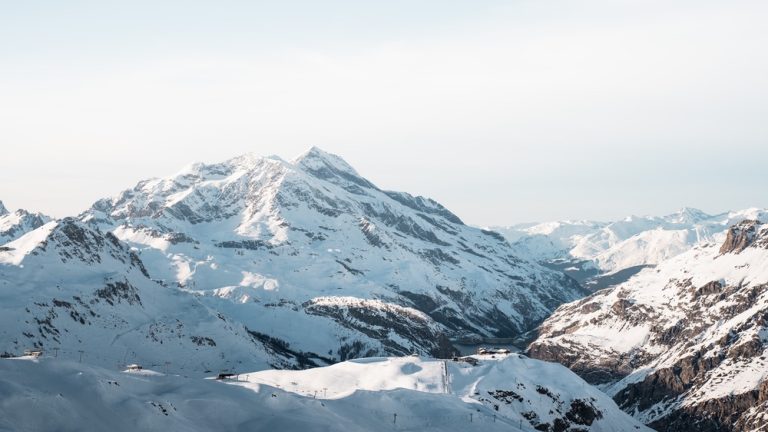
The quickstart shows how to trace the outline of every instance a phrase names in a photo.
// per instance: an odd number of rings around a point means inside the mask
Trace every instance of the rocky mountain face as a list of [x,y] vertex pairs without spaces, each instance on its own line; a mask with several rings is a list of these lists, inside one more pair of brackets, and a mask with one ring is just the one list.
[[768,313],[768,226],[756,220],[745,220],[729,228],[722,243],[704,243],[651,269],[647,269],[615,288],[603,290],[581,300],[560,307],[540,328],[540,337],[527,348],[531,356],[564,364],[592,383],[601,385],[623,409],[650,426],[660,431],[732,431],[755,430],[768,426]]
[[0,246],[8,242],[12,241],[33,230],[38,228],[51,220],[48,216],[38,213],[31,213],[22,209],[16,211],[12,213],[8,211],[0,200]]
[[[112,198],[100,200],[76,219],[50,222],[2,246],[0,272],[9,315],[1,333],[2,351],[15,352],[30,347],[69,349],[96,340],[100,344],[87,347],[91,352],[120,342],[128,353],[148,356],[142,361],[162,361],[150,352],[170,351],[143,349],[138,342],[148,338],[166,348],[171,339],[180,345],[174,355],[188,357],[188,349],[219,354],[219,359],[194,360],[188,369],[234,368],[246,362],[253,371],[267,365],[278,367],[308,367],[364,356],[419,353],[446,357],[455,353],[448,337],[513,337],[534,328],[558,306],[586,294],[574,280],[515,255],[507,242],[497,233],[470,227],[441,205],[429,199],[379,189],[338,157],[313,148],[292,162],[248,155],[217,164],[195,164],[168,178],[144,181]],[[105,348],[109,353],[101,363],[114,361],[115,349]],[[224,350],[227,344],[243,346]]]
[[527,224],[494,228],[508,239],[520,255],[528,256],[553,269],[562,271],[576,279],[586,288],[593,291],[616,285],[625,281],[643,269],[657,264],[684,252],[697,244],[714,241],[732,225],[745,220],[768,221],[768,212],[761,209],[749,209],[710,215],[696,209],[684,208],[677,212],[664,216],[630,216],[620,221],[608,222],[580,221],[564,221],[535,224]]

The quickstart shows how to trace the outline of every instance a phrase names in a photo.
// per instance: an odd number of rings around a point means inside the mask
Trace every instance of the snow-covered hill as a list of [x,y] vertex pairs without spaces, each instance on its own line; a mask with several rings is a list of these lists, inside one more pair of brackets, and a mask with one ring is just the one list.
[[678,255],[703,242],[717,241],[730,226],[743,220],[753,220],[768,221],[768,214],[766,210],[754,208],[715,215],[709,215],[697,209],[685,208],[667,216],[631,216],[616,222],[566,221],[519,225],[493,228],[508,239],[520,255],[530,257],[552,268],[564,271],[584,284],[587,288],[598,289],[624,281],[644,267],[655,265],[667,259]]
[[205,371],[247,367],[262,368],[272,365],[294,366],[298,357],[311,359],[319,356],[287,350],[278,351],[241,324],[206,306],[194,296],[171,287],[166,287],[151,279],[138,255],[110,233],[104,233],[72,218],[50,222],[5,245],[0,252],[0,354],[17,355],[28,349],[37,349],[62,358],[83,359],[89,363],[112,367],[134,360],[187,374],[200,374]]
[[541,326],[539,338],[527,349],[532,356],[563,363],[593,383],[601,383],[621,407],[658,430],[682,431],[719,430],[757,430],[768,426],[768,317],[768,225],[748,219],[730,228],[721,243],[706,242],[639,274],[616,288],[600,291],[582,300],[562,306]]
[[134,248],[154,280],[199,296],[201,303],[276,341],[283,341],[302,351],[316,352],[337,360],[362,356],[417,353],[447,356],[453,350],[441,334],[457,337],[470,335],[479,336],[512,337],[533,328],[563,302],[578,299],[585,293],[574,280],[518,256],[500,234],[467,226],[459,218],[433,200],[379,189],[338,157],[313,148],[289,163],[276,157],[241,156],[218,164],[193,164],[172,177],[144,181],[114,197],[96,202],[80,219],[111,233]]
[[12,213],[8,211],[0,200],[0,247],[6,243],[12,241],[33,230],[43,225],[51,220],[51,218],[39,213],[31,213],[22,209],[17,210]]
[[415,357],[362,359],[304,371],[263,371],[220,382],[159,373],[155,371],[121,372],[58,359],[6,359],[0,361],[0,430],[156,431],[165,430],[204,431],[300,431],[375,431],[408,430],[441,431],[642,431],[649,430],[617,407],[607,396],[590,386],[564,367],[513,355],[507,356],[480,356],[477,365]]

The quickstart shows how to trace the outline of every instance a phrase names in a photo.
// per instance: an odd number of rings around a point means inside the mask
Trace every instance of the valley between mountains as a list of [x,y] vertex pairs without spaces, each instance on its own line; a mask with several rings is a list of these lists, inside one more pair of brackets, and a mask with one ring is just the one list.
[[[768,427],[768,212],[758,208],[711,215],[688,207],[668,216],[634,216],[615,222],[569,221],[484,228],[466,225],[459,216],[429,198],[380,189],[338,156],[313,147],[293,160],[247,154],[218,163],[190,165],[171,177],[144,180],[69,217],[56,219],[27,210],[8,211],[0,202],[0,354],[0,430],[402,430],[677,431],[750,431]],[[461,357],[457,344],[513,344],[522,350]],[[87,407],[98,407],[80,423],[62,413],[88,411]],[[206,378],[226,374],[222,383]]]

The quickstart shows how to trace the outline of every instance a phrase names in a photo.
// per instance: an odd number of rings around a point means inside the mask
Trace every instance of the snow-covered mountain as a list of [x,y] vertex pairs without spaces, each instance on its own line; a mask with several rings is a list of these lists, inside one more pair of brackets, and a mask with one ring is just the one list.
[[582,300],[562,306],[540,328],[540,336],[527,350],[532,356],[565,364],[591,382],[600,383],[621,407],[652,427],[662,431],[757,430],[768,426],[768,317],[768,225],[755,220],[745,220],[733,226],[716,242],[706,242],[637,275],[617,287],[600,291]]
[[433,200],[380,189],[338,157],[313,148],[289,163],[276,157],[241,156],[218,164],[193,164],[172,177],[144,181],[114,197],[100,200],[80,216],[81,220],[115,236],[135,249],[153,280],[197,296],[201,302],[253,330],[307,352],[321,353],[335,360],[374,355],[418,353],[447,356],[453,349],[441,335],[512,337],[535,327],[561,303],[582,297],[584,292],[573,279],[517,256],[501,235],[465,225],[458,217]]
[[40,213],[31,213],[25,210],[20,209],[12,213],[10,213],[0,200],[0,247],[6,243],[12,241],[33,230],[43,225],[51,220],[51,218]]
[[568,274],[580,281],[589,289],[599,289],[622,282],[646,266],[652,266],[686,251],[697,244],[712,241],[732,225],[745,220],[755,220],[768,221],[768,211],[755,208],[712,215],[690,208],[683,208],[677,212],[664,216],[630,216],[620,221],[608,222],[580,221],[565,221],[497,227],[492,228],[501,233],[509,240],[520,255],[529,257]]
[[303,371],[271,370],[242,375],[230,380],[218,381],[164,374],[149,370],[123,372],[52,358],[36,360],[0,359],[0,430],[25,430],[132,431],[136,430],[233,431],[273,430],[278,431],[380,431],[403,430],[445,431],[588,431],[601,432],[649,430],[617,407],[609,397],[587,384],[564,367],[513,355],[506,356],[480,356],[473,359],[477,364],[415,357],[362,359]]

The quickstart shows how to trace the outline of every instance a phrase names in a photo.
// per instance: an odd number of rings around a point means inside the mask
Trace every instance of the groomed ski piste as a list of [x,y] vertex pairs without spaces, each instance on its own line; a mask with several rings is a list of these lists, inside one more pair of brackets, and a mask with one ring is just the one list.
[[650,430],[620,410],[611,399],[560,365],[530,359],[518,354],[496,354],[446,360],[417,357],[364,358],[308,370],[270,370],[234,375],[223,380],[192,378],[149,370],[113,370],[62,359],[25,357],[0,360],[0,431],[160,431],[380,431],[403,430],[440,431],[523,431],[546,430],[577,431],[646,431]]

